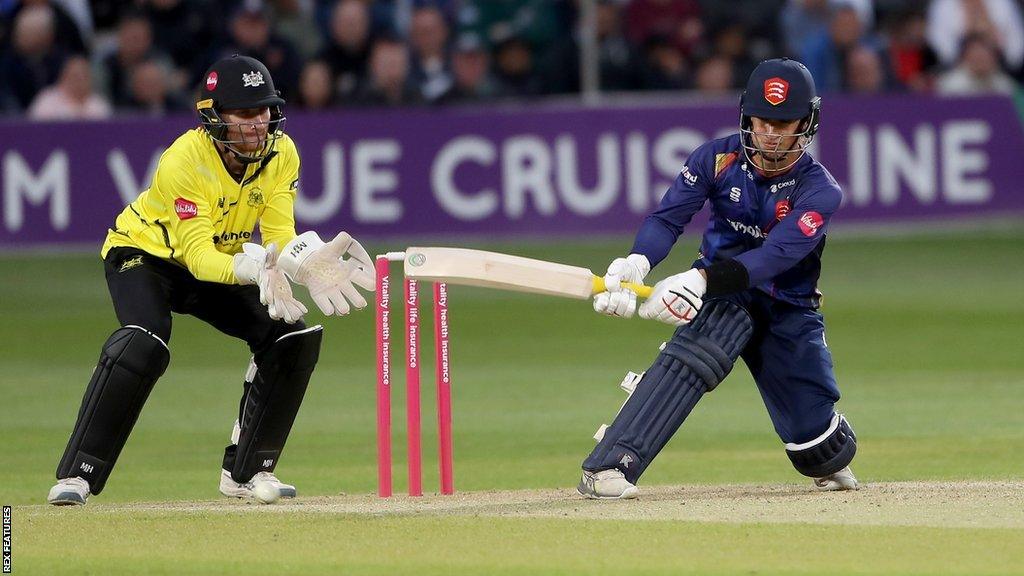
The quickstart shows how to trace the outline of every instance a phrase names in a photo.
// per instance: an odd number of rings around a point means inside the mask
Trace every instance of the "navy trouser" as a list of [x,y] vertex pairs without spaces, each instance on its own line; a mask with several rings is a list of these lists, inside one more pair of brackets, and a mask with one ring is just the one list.
[[827,429],[834,414],[834,405],[841,397],[835,380],[831,355],[826,345],[822,315],[815,310],[775,300],[759,290],[753,289],[725,297],[742,306],[749,312],[754,325],[753,335],[741,355],[756,383],[777,433],[784,443],[802,443],[814,439]]

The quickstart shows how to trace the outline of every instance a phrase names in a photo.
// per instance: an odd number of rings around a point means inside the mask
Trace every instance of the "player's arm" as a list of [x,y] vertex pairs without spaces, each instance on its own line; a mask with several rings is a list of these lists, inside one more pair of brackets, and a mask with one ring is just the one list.
[[709,195],[712,181],[708,176],[708,158],[713,157],[710,146],[706,145],[695,151],[663,197],[659,207],[645,219],[638,232],[629,255],[624,258],[617,258],[609,265],[604,279],[607,290],[594,296],[594,308],[596,312],[610,316],[631,317],[637,305],[637,297],[633,292],[620,288],[621,282],[642,284],[649,271],[665,258],[695,213],[700,210]]
[[296,237],[294,214],[294,206],[299,178],[300,160],[294,145],[283,147],[281,154],[281,177],[276,188],[269,197],[259,224],[263,245],[273,242],[278,246],[285,246]]

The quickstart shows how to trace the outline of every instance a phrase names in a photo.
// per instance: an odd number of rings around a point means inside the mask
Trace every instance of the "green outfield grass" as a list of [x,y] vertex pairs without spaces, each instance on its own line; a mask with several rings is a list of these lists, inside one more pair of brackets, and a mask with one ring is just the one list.
[[[1024,573],[1024,511],[1016,527],[840,524],[822,531],[819,517],[784,523],[582,518],[527,518],[482,514],[283,511],[280,507],[185,511],[114,506],[122,503],[214,500],[222,450],[235,415],[248,353],[245,347],[192,318],[174,317],[171,366],[157,385],[104,492],[83,509],[49,509],[42,506],[102,342],[116,326],[98,256],[75,254],[10,256],[0,260],[4,296],[0,303],[0,459],[0,501],[15,505],[14,564],[16,573],[283,573],[465,573],[576,573],[601,569],[621,573],[965,573]],[[860,450],[853,470],[868,484],[898,481],[1013,480],[1024,479],[1024,231],[1021,226],[989,232],[922,234],[906,238],[832,238],[825,254],[824,312],[843,399],[839,406],[858,432]],[[586,302],[456,287],[450,297],[452,340],[456,486],[461,491],[572,488],[598,425],[610,421],[625,396],[617,386],[626,370],[644,371],[672,329],[649,321],[597,317]],[[348,318],[327,320],[321,359],[277,473],[307,496],[362,498],[376,489],[373,320],[368,310]],[[644,477],[644,485],[774,485],[807,484],[790,466],[746,369],[740,363],[728,380],[705,399]],[[630,244],[623,239],[594,242],[530,242],[486,247],[601,269]],[[437,488],[431,363],[424,363],[425,488]],[[395,490],[404,491],[403,387],[395,377]],[[653,274],[658,278],[688,266],[697,240],[684,237],[674,256]],[[824,554],[837,569],[825,569],[811,550],[837,548]],[[817,514],[829,515],[833,495],[824,495]],[[397,245],[368,245],[373,252]]]

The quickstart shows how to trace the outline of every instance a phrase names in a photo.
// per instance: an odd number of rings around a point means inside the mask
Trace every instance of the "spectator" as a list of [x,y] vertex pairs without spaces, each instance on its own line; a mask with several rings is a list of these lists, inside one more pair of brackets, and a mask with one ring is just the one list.
[[734,70],[732,63],[726,58],[720,56],[716,56],[706,60],[698,66],[695,77],[695,88],[703,94],[712,95],[726,95],[733,91],[735,85]]
[[780,14],[779,23],[782,37],[785,43],[784,49],[788,55],[798,57],[803,51],[806,44],[813,38],[827,34],[831,13],[828,0],[790,0]]
[[111,110],[109,104],[92,90],[90,66],[88,60],[81,56],[73,56],[66,61],[62,69],[57,83],[41,91],[32,103],[28,111],[28,117],[34,120],[63,120],[102,119],[110,116]]
[[828,32],[809,38],[802,53],[802,60],[811,73],[819,90],[823,92],[841,90],[843,86],[843,78],[846,67],[845,61],[849,52],[860,44],[874,47],[875,40],[866,33],[856,10],[849,5],[840,5],[833,9]]
[[87,54],[87,45],[85,41],[86,33],[70,15],[65,7],[59,2],[54,2],[50,0],[21,0],[11,12],[12,18],[16,19],[19,13],[26,9],[36,7],[44,7],[51,11],[54,25],[54,45],[66,54]]
[[490,72],[490,58],[487,49],[479,35],[473,32],[466,32],[459,36],[455,43],[451,61],[453,84],[440,100],[445,103],[466,103],[479,102],[497,97],[500,93],[497,81]]
[[654,38],[665,39],[676,47],[684,57],[689,57],[702,40],[704,29],[699,1],[693,0],[631,0],[625,8],[626,36],[636,46],[645,46]]
[[[596,27],[600,89],[610,91],[635,90],[641,88],[643,79],[640,59],[633,47],[623,35],[620,27],[621,17],[619,5],[609,0],[603,0],[597,4]],[[547,57],[541,75],[543,89],[548,93],[574,93],[580,91],[580,70],[578,34],[572,34],[565,37]]]
[[220,57],[228,57],[234,54],[241,54],[255,58],[265,64],[274,80],[275,86],[286,100],[290,99],[297,86],[301,65],[293,47],[281,38],[272,35],[269,20],[264,6],[260,0],[246,0],[235,13],[230,21],[230,43],[223,49]]
[[[726,25],[713,33],[713,47],[715,55],[723,57],[729,61],[733,68],[733,80],[740,79],[739,82],[748,77],[759,61],[753,61],[747,41],[749,32],[742,22],[738,21]],[[739,88],[739,83],[734,83],[734,88]]]
[[151,23],[154,36],[154,45],[172,58],[175,65],[186,73],[188,79],[186,84],[190,86],[196,85],[205,71],[208,62],[215,53],[220,44],[221,38],[215,24],[223,21],[223,16],[215,12],[217,7],[213,4],[206,4],[199,0],[147,0],[143,8],[144,13]]
[[1015,91],[1015,82],[999,67],[999,54],[997,49],[991,42],[988,36],[983,34],[976,34],[965,37],[959,62],[955,68],[940,77],[937,83],[938,92],[944,95],[1011,94]]
[[871,94],[883,92],[887,89],[885,70],[882,61],[878,52],[864,46],[857,46],[850,51],[846,59],[845,87],[848,92],[859,94]]
[[451,88],[453,80],[447,57],[448,26],[441,11],[431,6],[416,8],[412,15],[409,37],[413,58],[411,77],[426,101],[436,101]]
[[293,47],[302,61],[312,58],[323,46],[324,38],[314,20],[312,3],[304,0],[271,0],[268,4],[269,19],[273,24],[274,32]]
[[326,45],[321,51],[317,58],[325,61],[331,68],[336,87],[335,91],[342,100],[350,99],[365,78],[370,45],[370,20],[366,4],[360,0],[340,0],[335,4],[330,21],[330,36]]
[[375,40],[371,51],[369,65],[369,74],[358,91],[355,100],[357,104],[365,106],[400,106],[419,103],[421,101],[419,92],[412,84],[409,77],[409,55],[406,46],[398,39],[386,35]]
[[941,65],[950,66],[957,64],[959,48],[969,34],[986,36],[991,45],[995,46],[1010,71],[1015,73],[1019,71],[1024,63],[1024,27],[1020,8],[1014,0],[932,0],[927,11],[927,34],[928,42],[938,55]]
[[[524,98],[539,94],[541,89],[539,80],[534,71],[534,57],[532,48],[525,38],[518,36],[510,36],[497,44],[494,49],[495,74],[500,84],[501,93],[508,96]],[[568,74],[568,70],[562,72]]]
[[895,16],[890,34],[888,52],[895,79],[905,88],[919,92],[930,90],[932,82],[932,73],[938,63],[937,55],[927,43],[925,37],[925,21],[922,13],[911,11]]
[[40,90],[56,81],[66,58],[65,52],[54,44],[54,12],[50,6],[42,5],[27,7],[19,12],[14,21],[11,48],[0,53],[0,91],[4,108],[15,110],[24,110],[30,105]]
[[691,82],[689,75],[689,65],[678,45],[665,36],[656,35],[648,37],[644,49],[644,65],[643,88],[649,90],[676,90],[688,87]]
[[322,110],[335,105],[334,84],[330,67],[323,60],[313,60],[306,63],[300,76],[298,100],[294,103],[299,107],[306,110]]
[[154,117],[164,115],[169,112],[185,111],[191,109],[191,103],[174,91],[171,85],[171,74],[167,65],[155,60],[143,60],[132,67],[129,73],[130,89],[128,100],[122,109]]
[[[153,47],[152,30],[149,20],[142,14],[137,12],[130,12],[123,17],[118,25],[116,50],[102,58],[101,70],[104,76],[102,84],[108,97],[115,107],[127,106],[131,98],[131,69],[144,60],[153,59],[161,59],[168,65],[171,60]],[[176,87],[182,87],[186,79],[181,77],[171,83]]]

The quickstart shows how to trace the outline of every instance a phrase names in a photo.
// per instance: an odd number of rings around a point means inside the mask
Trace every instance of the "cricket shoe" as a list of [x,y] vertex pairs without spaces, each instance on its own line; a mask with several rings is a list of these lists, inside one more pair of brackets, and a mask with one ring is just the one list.
[[634,485],[626,480],[622,472],[615,468],[594,472],[583,470],[582,477],[576,490],[583,496],[590,499],[633,499],[639,495],[639,489]]
[[839,471],[827,476],[813,479],[815,487],[820,491],[833,491],[856,490],[859,488],[859,484],[851,469],[848,466]]
[[87,499],[90,494],[90,488],[88,482],[80,477],[73,477],[61,479],[50,490],[48,496],[48,503],[56,506],[77,505],[82,505],[86,504]]
[[266,482],[272,484],[280,493],[281,497],[286,498],[295,498],[297,494],[296,488],[291,485],[283,483],[271,472],[262,471],[254,475],[248,482],[242,483],[235,482],[228,471],[222,470],[219,490],[224,495],[229,497],[244,498],[251,498],[255,497],[253,490],[254,485],[259,482]]

